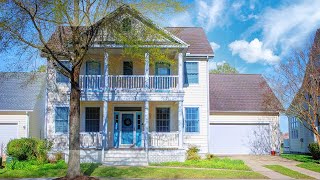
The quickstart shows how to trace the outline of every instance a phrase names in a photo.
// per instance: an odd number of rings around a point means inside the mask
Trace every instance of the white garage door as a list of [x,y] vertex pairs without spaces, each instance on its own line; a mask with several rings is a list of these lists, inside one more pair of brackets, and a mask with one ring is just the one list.
[[270,129],[269,124],[263,124],[210,124],[209,141],[209,149],[210,153],[217,154],[225,155],[236,154],[266,154],[270,153],[271,148],[270,133]]
[[18,137],[18,125],[16,124],[9,124],[0,123],[0,154],[1,152],[1,151],[7,144],[11,139],[14,139]]

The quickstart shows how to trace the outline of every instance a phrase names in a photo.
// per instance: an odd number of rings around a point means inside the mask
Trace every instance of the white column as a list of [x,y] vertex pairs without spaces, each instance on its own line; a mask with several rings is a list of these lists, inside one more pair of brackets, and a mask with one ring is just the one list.
[[104,86],[105,84],[104,89],[104,91],[107,91],[109,88],[108,73],[109,66],[108,64],[109,56],[107,52],[104,52]]
[[178,88],[181,92],[183,88],[183,55],[184,54],[180,53],[178,55],[178,78],[179,76],[178,83]]
[[144,73],[145,77],[145,89],[149,89],[149,53],[145,53],[145,75]]
[[178,106],[178,122],[179,138],[179,148],[182,149],[183,147],[183,101],[179,101]]
[[102,136],[102,160],[101,162],[105,161],[104,160],[104,152],[105,150],[108,146],[107,142],[108,138],[107,136],[108,132],[108,101],[104,100],[103,105],[103,119]]
[[149,145],[148,141],[149,125],[149,101],[145,101],[144,112],[144,139],[145,147],[147,150]]

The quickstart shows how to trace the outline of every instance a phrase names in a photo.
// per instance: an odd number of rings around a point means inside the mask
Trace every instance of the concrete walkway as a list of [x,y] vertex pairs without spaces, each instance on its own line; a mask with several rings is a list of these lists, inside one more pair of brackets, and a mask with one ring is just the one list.
[[243,160],[252,170],[262,174],[270,178],[271,179],[292,179],[292,178],[281,174],[264,167],[266,165],[280,165],[295,171],[297,171],[301,173],[317,179],[320,179],[320,173],[319,173],[302,168],[296,166],[296,165],[302,163],[296,161],[290,160],[276,156],[267,156],[269,155],[261,156],[248,155],[246,156],[230,156],[230,158]]

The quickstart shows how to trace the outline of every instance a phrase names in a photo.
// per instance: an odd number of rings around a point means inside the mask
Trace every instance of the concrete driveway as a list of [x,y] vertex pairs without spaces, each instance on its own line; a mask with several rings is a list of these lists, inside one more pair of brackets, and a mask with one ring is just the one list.
[[302,163],[300,162],[299,162],[282,158],[279,156],[259,155],[260,156],[254,155],[240,155],[238,156],[229,156],[229,158],[234,159],[238,159],[242,160],[254,171],[255,171],[272,179],[293,179],[289,177],[288,177],[264,167],[266,165],[280,165],[288,168],[292,170],[297,171],[303,174],[313,177],[317,179],[320,179],[320,173],[319,173],[302,168],[296,166],[296,165]]

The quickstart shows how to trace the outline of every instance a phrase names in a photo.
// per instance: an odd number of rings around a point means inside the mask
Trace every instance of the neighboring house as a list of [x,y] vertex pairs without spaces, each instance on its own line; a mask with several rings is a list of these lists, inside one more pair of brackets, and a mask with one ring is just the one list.
[[[309,153],[308,146],[311,143],[316,142],[316,138],[314,134],[310,129],[311,129],[311,127],[306,121],[302,121],[295,117],[289,114],[288,116],[289,142],[289,152],[294,153]],[[310,54],[317,53],[319,52],[320,46],[320,29],[318,29],[315,35],[314,41],[311,50]],[[319,122],[315,122],[319,132],[320,132],[320,122],[318,121]],[[289,107],[289,108],[293,106],[295,102],[296,96]],[[303,82],[306,82],[306,78],[304,78]],[[317,60],[320,61],[320,56],[318,55],[319,59]],[[299,91],[303,90],[303,88],[300,88]],[[300,87],[304,87],[303,85]]]
[[210,74],[210,81],[209,85],[210,89],[210,108],[209,131],[209,152],[215,154],[269,154],[272,150],[278,152],[280,151],[279,112],[283,107],[275,96],[263,77],[258,74]]
[[25,137],[34,137],[43,138],[44,134],[45,102],[45,73],[7,73],[1,72],[0,75],[0,147],[1,147],[0,151],[4,149],[10,139],[20,138]]
[[[96,43],[90,49],[81,70],[80,80],[81,96],[81,144],[83,161],[102,161],[107,164],[119,164],[144,165],[148,162],[173,161],[185,161],[185,150],[191,145],[199,146],[201,155],[208,153],[208,124],[209,110],[208,95],[209,85],[208,60],[213,57],[213,51],[202,28],[192,27],[170,28],[161,28],[139,13],[127,6],[122,6],[108,18],[116,18],[133,24],[129,26],[142,28],[150,27],[159,31],[159,47],[172,51],[175,63],[171,65],[160,63],[151,66],[149,60],[149,54],[145,53],[145,60],[134,60],[122,56],[121,47],[109,41]],[[46,138],[54,141],[54,151],[63,151],[67,153],[68,143],[69,82],[67,78],[55,71],[52,64],[48,64],[48,76],[46,116]],[[56,44],[55,32],[48,42],[49,45]],[[98,48],[100,44],[103,48]],[[106,138],[106,143],[102,142]]]
[[308,146],[311,143],[316,141],[315,137],[312,131],[307,128],[309,125],[305,122],[301,121],[295,117],[290,116],[288,117],[289,129],[289,152],[294,153],[309,153]]

